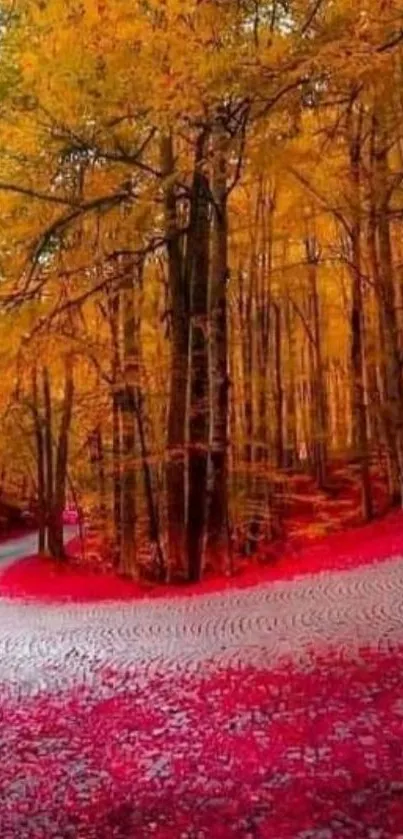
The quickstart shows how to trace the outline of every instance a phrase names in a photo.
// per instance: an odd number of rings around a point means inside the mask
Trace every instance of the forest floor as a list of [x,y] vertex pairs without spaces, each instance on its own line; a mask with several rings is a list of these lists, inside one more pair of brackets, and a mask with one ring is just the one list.
[[388,512],[385,482],[377,473],[373,472],[372,481],[376,518],[364,527],[360,522],[360,486],[353,468],[346,469],[345,465],[335,464],[330,473],[330,487],[328,492],[318,491],[311,477],[304,475],[293,475],[284,482],[282,499],[283,521],[286,538],[281,542],[262,545],[255,556],[243,557],[239,553],[234,556],[234,572],[231,576],[218,572],[206,574],[203,582],[196,585],[164,585],[143,582],[139,584],[116,576],[109,556],[104,556],[96,536],[89,536],[86,541],[84,561],[79,538],[70,538],[68,546],[69,561],[64,564],[35,553],[34,535],[26,538],[23,561],[8,564],[1,574],[2,561],[0,556],[0,595],[19,598],[41,600],[45,602],[123,600],[193,596],[236,588],[246,588],[259,584],[337,568],[343,569],[379,560],[399,553],[403,540],[403,511]]
[[[181,597],[142,600],[137,602],[59,603],[18,600],[0,596],[0,836],[4,839],[197,839],[397,839],[403,832],[403,514],[396,513],[356,533],[329,537],[303,574],[256,582],[254,586]],[[0,545],[0,561],[9,548]]]

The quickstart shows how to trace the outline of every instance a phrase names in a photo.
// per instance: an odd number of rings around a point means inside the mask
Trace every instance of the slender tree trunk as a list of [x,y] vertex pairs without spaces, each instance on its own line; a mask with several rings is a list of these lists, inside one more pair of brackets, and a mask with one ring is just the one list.
[[166,563],[162,543],[160,529],[160,520],[158,506],[155,497],[152,476],[150,468],[148,448],[146,438],[143,410],[144,398],[140,387],[136,387],[135,392],[135,410],[142,465],[144,485],[147,508],[149,527],[149,539],[155,551],[157,569],[157,577],[161,582],[165,579],[166,567]]
[[116,564],[119,564],[121,549],[122,525],[121,517],[122,509],[122,456],[121,433],[121,405],[122,397],[121,388],[115,385],[112,394],[112,445],[113,477],[113,516],[114,528],[115,556]]
[[[250,500],[254,501],[257,493],[255,465],[256,453],[255,440],[256,412],[254,408],[253,391],[253,378],[255,370],[256,352],[255,342],[256,338],[254,326],[255,322],[255,312],[253,303],[255,280],[255,261],[252,254],[249,267],[249,272],[246,278],[240,273],[239,277],[240,283],[238,303],[242,353],[242,368],[243,390],[242,396],[243,410],[243,446],[242,459],[243,473],[242,490]],[[256,551],[257,537],[260,525],[258,516],[253,515],[252,517],[248,516],[244,548],[248,554]]]
[[282,345],[281,322],[281,310],[279,305],[272,303],[272,309],[274,316],[274,330],[275,352],[275,382],[276,404],[276,464],[278,468],[282,467],[284,459],[284,435],[283,410],[284,396],[282,378]]
[[53,433],[52,424],[53,420],[52,413],[52,399],[50,378],[48,368],[44,366],[43,371],[44,420],[44,432],[46,475],[46,509],[47,531],[47,548],[52,555],[54,552],[54,547],[52,543],[53,535],[54,481]]
[[36,367],[32,372],[32,391],[36,448],[37,474],[38,519],[38,553],[43,554],[46,548],[46,490],[45,467],[45,452],[43,428],[43,424],[41,419],[38,388],[37,373]]
[[294,321],[289,299],[286,299],[285,318],[288,347],[288,361],[289,379],[286,394],[286,437],[284,457],[284,464],[285,468],[290,469],[294,468],[297,460],[297,416],[296,393],[296,377],[295,368],[296,354]]
[[121,405],[122,425],[122,446],[121,451],[122,457],[121,494],[121,532],[120,553],[119,572],[125,576],[136,577],[137,573],[136,562],[136,486],[135,453],[134,401],[133,389],[126,384],[122,397]]
[[185,568],[186,477],[186,453],[187,401],[189,369],[189,305],[186,273],[182,253],[178,229],[176,188],[174,181],[174,159],[173,140],[171,135],[165,135],[161,141],[161,157],[162,169],[166,179],[164,190],[165,218],[168,258],[168,281],[171,305],[171,363],[168,416],[166,482],[167,496],[168,574],[170,579],[183,575]]
[[65,381],[63,402],[56,454],[54,485],[54,495],[52,515],[52,530],[51,549],[54,556],[61,559],[65,556],[63,532],[63,512],[65,507],[68,463],[69,441],[74,395],[73,362],[71,356],[67,356],[65,363]]
[[112,371],[111,400],[112,414],[112,466],[113,522],[114,560],[115,567],[119,566],[121,550],[122,524],[121,516],[122,512],[122,451],[121,428],[121,409],[123,398],[123,376],[121,358],[120,326],[121,318],[121,292],[115,290],[107,295],[112,351],[111,367]]
[[322,339],[320,322],[319,301],[317,282],[317,259],[315,238],[306,242],[310,289],[310,304],[314,341],[314,371],[313,394],[314,416],[314,443],[316,478],[319,488],[324,489],[326,485],[327,473],[327,421],[326,388],[323,364],[322,349]]
[[97,425],[90,434],[88,438],[89,456],[94,475],[94,482],[96,487],[98,500],[97,509],[97,513],[99,517],[99,524],[102,531],[105,531],[107,515],[105,462],[102,429],[100,425]]
[[121,506],[121,524],[122,524],[119,571],[126,576],[136,577],[138,572],[136,558],[136,462],[135,407],[135,389],[139,374],[136,340],[136,328],[134,302],[135,265],[131,256],[122,258],[122,266],[124,277],[122,289],[123,351],[124,385],[121,402],[122,442]]
[[253,319],[252,290],[250,287],[244,292],[247,296],[243,303],[244,313],[242,328],[243,350],[244,395],[245,435],[246,440],[245,445],[245,451],[244,455],[247,469],[251,471],[254,457],[254,428],[255,422],[253,402],[253,377],[254,367],[253,363],[254,357],[253,347],[254,343],[253,326]]
[[101,527],[105,531],[107,520],[107,491],[106,482],[105,459],[104,442],[102,430],[102,426],[100,424],[97,429],[97,446],[98,460],[97,467],[98,465],[97,473],[98,481],[99,507],[101,523]]

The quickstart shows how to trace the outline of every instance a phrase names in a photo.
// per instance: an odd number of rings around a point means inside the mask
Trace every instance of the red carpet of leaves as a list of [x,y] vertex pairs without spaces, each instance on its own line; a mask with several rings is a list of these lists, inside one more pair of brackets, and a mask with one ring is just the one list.
[[99,601],[107,599],[127,600],[146,597],[175,597],[185,595],[195,595],[233,588],[242,588],[281,579],[291,579],[300,575],[335,569],[350,568],[403,553],[403,511],[397,511],[366,526],[332,534],[306,545],[302,549],[290,548],[277,558],[265,563],[246,561],[240,562],[236,573],[233,577],[211,576],[198,585],[166,586],[138,585],[110,574],[100,574],[75,566],[61,565],[45,557],[29,557],[7,568],[0,576],[0,596],[34,599],[45,601]]
[[[288,663],[276,671],[240,670],[163,678],[139,685],[135,677],[119,671],[99,673],[97,687],[32,698],[11,696],[6,685],[0,686],[0,839],[270,839],[403,839],[403,648],[390,653],[367,649],[355,661],[332,652],[318,660],[312,651],[311,665],[303,671]],[[403,553],[403,513],[399,511],[366,527],[332,535],[270,564],[242,567],[234,579],[210,578],[197,588],[145,589],[107,575],[60,568],[44,558],[29,558],[7,569],[0,579],[0,595],[48,600],[92,600],[200,593],[337,568],[349,568]]]
[[4,697],[1,706],[0,761],[0,839],[181,839],[254,839],[389,839],[403,836],[403,649],[391,656],[367,651],[360,661],[340,661],[334,656],[312,663],[308,673],[285,667],[277,672],[237,671],[206,677],[157,681],[142,689],[115,673],[105,674],[101,699],[84,691],[75,695],[14,700]]

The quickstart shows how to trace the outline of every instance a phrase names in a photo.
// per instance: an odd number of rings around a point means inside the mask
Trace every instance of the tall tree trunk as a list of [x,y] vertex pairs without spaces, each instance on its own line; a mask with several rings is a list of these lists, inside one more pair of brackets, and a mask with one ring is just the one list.
[[124,384],[121,401],[122,443],[121,506],[121,523],[122,527],[121,538],[119,572],[127,576],[136,577],[138,572],[136,557],[136,463],[135,406],[135,389],[139,375],[136,340],[136,328],[134,302],[134,285],[136,268],[131,255],[122,257],[122,268],[124,276],[122,287],[123,352]]
[[189,406],[189,464],[188,468],[189,480],[187,531],[188,576],[190,581],[198,581],[201,577],[202,571],[206,516],[209,430],[208,299],[209,255],[209,185],[203,166],[207,138],[202,132],[197,141],[195,167],[191,195],[190,229],[188,239],[188,255],[191,292],[190,365],[191,363]]
[[122,529],[122,522],[121,518],[122,510],[122,456],[121,433],[121,408],[122,396],[121,387],[115,383],[112,394],[112,440],[113,484],[113,521],[115,552],[115,564],[118,565],[120,560]]
[[[393,418],[390,408],[390,394],[396,390],[394,355],[391,343],[391,333],[388,329],[384,298],[382,288],[378,257],[377,234],[377,201],[374,180],[372,177],[371,190],[371,203],[368,222],[367,243],[373,281],[375,290],[378,319],[378,361],[380,380],[380,417],[383,440],[386,451],[387,474],[390,499],[392,503],[400,500],[400,492],[399,465]],[[371,159],[372,167],[374,164],[374,150],[372,150]]]
[[44,366],[43,371],[44,422],[44,431],[46,475],[46,508],[47,530],[47,548],[52,555],[54,551],[52,542],[53,534],[54,483],[54,471],[53,430],[52,425],[53,421],[52,410],[52,398],[50,377],[48,368]]
[[135,578],[137,574],[136,559],[136,482],[135,459],[134,390],[127,384],[122,395],[121,405],[122,425],[122,440],[121,450],[122,458],[121,489],[121,533],[119,570],[121,574]]
[[135,388],[135,410],[139,443],[142,463],[144,486],[147,508],[149,528],[149,539],[155,553],[157,578],[162,582],[165,578],[166,572],[166,564],[160,530],[160,519],[158,505],[155,496],[149,458],[146,436],[143,410],[144,398],[141,388],[139,386]]
[[379,274],[379,297],[381,316],[383,323],[383,337],[385,353],[385,368],[386,402],[385,407],[387,422],[391,426],[390,435],[394,443],[393,457],[397,471],[397,484],[395,497],[403,506],[403,385],[399,341],[399,332],[397,314],[397,304],[389,220],[389,173],[387,152],[389,141],[380,122],[375,117],[374,126],[375,137],[374,146],[374,163],[375,167],[374,192],[378,200],[376,216],[378,221]]
[[73,361],[69,354],[65,361],[65,381],[62,411],[57,445],[54,482],[54,495],[51,521],[52,525],[51,550],[54,556],[61,559],[65,556],[63,532],[63,512],[65,507],[68,463],[69,441],[74,395]]
[[317,278],[318,263],[317,246],[316,239],[312,237],[306,241],[306,250],[309,276],[311,317],[314,341],[314,371],[313,394],[314,416],[314,451],[316,478],[319,488],[323,489],[326,485],[327,461],[327,421],[326,388],[322,352],[322,341]]
[[367,432],[367,411],[365,397],[363,329],[363,307],[361,253],[361,136],[362,120],[361,116],[356,127],[352,127],[349,144],[350,160],[350,173],[353,190],[353,215],[351,229],[351,260],[352,294],[351,325],[352,334],[351,355],[351,362],[353,377],[353,392],[352,405],[355,446],[361,473],[362,493],[362,515],[364,520],[370,520],[373,515],[373,508],[369,460],[369,446]]
[[289,379],[286,392],[286,428],[285,441],[284,464],[285,468],[290,469],[295,467],[297,460],[297,415],[296,392],[296,375],[295,371],[296,363],[296,348],[294,320],[289,299],[287,297],[285,309],[285,320],[288,348],[288,363]]
[[276,405],[276,464],[278,468],[282,467],[284,459],[284,437],[283,414],[283,406],[284,398],[282,378],[282,345],[281,322],[281,310],[279,304],[272,303],[271,309],[274,315],[274,332],[275,354],[275,383]]
[[94,481],[96,488],[98,500],[97,508],[97,512],[99,519],[99,524],[102,531],[105,532],[107,513],[106,496],[107,498],[106,487],[105,462],[102,428],[99,423],[89,435],[88,440],[90,463],[93,469],[94,477]]
[[167,496],[168,574],[170,579],[183,575],[185,571],[186,472],[186,452],[187,400],[189,368],[189,306],[187,280],[178,230],[176,186],[174,180],[174,155],[172,134],[161,137],[161,165],[166,180],[164,188],[165,224],[168,258],[168,279],[171,307],[171,363],[168,416],[166,482]]
[[[253,390],[253,380],[256,358],[256,346],[254,298],[255,276],[255,262],[253,254],[249,266],[249,272],[244,276],[243,272],[239,272],[239,293],[238,304],[241,341],[242,373],[243,389],[242,398],[243,414],[242,491],[249,499],[254,500],[257,492],[255,471],[256,467],[255,461],[256,457],[255,437],[256,413],[254,409]],[[260,524],[257,517],[253,514],[252,516],[248,515],[246,521],[244,550],[249,554],[255,552]]]
[[227,140],[221,127],[218,127],[214,138],[213,205],[210,293],[210,382],[212,401],[211,479],[212,483],[208,516],[207,539],[207,549],[209,556],[213,559],[228,555],[228,418],[229,392],[227,315],[228,247],[227,190]]
[[111,394],[112,412],[112,465],[113,521],[114,563],[118,568],[120,560],[122,529],[122,452],[121,429],[121,409],[123,398],[123,375],[121,357],[120,327],[121,319],[121,292],[114,289],[107,296],[109,322],[112,350],[111,366],[112,374]]
[[245,445],[244,456],[249,478],[252,467],[254,456],[254,430],[255,422],[253,400],[254,345],[253,314],[253,297],[250,278],[249,283],[249,287],[241,294],[246,296],[242,301],[242,318],[241,322],[243,351],[244,406],[245,424]]
[[[351,352],[353,376],[353,410],[355,417],[356,428],[355,447],[361,471],[362,487],[362,513],[364,521],[372,518],[373,512],[369,464],[369,451],[367,433],[365,395],[363,374],[362,322],[361,324],[362,310],[361,282],[357,274],[353,280],[353,293],[351,319],[352,337],[352,345]],[[358,266],[357,254],[353,262]],[[354,249],[358,250],[355,244]]]
[[46,490],[45,467],[45,452],[43,428],[43,423],[41,417],[38,388],[37,372],[36,368],[33,368],[32,375],[32,392],[36,449],[37,481],[38,515],[38,551],[41,555],[46,549]]

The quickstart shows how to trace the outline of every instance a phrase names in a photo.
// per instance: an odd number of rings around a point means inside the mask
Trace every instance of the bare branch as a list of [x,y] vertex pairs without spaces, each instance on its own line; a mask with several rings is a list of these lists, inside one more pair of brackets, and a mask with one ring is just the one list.
[[306,177],[292,166],[288,166],[287,169],[319,202],[328,212],[335,216],[349,236],[351,235],[351,229],[345,217],[339,209],[331,205],[328,201]]
[[308,11],[308,15],[302,27],[301,28],[300,33],[303,37],[311,26],[322,5],[323,5],[323,0],[317,0],[313,4],[311,9]]
[[401,29],[388,41],[376,49],[378,53],[383,53],[388,51],[394,48],[400,44],[403,40],[403,29]]
[[63,198],[54,194],[40,191],[27,187],[0,181],[0,191],[12,192],[18,194],[30,197],[39,200],[59,205],[72,207],[79,206],[79,203],[73,199]]

